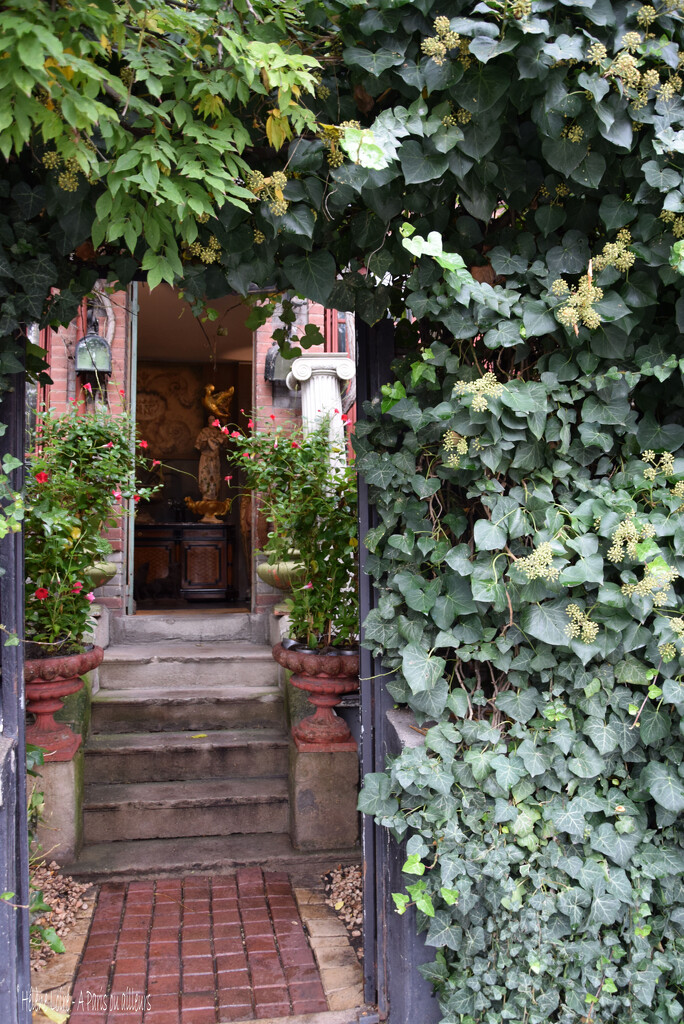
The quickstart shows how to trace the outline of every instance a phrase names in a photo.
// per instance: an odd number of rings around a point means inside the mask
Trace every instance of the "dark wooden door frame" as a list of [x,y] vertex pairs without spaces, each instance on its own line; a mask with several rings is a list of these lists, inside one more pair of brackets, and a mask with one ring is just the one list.
[[[434,950],[424,946],[424,938],[416,933],[415,911],[411,909],[401,916],[395,912],[391,893],[405,890],[401,868],[406,856],[402,844],[397,844],[386,829],[376,826],[371,816],[364,816],[362,830],[364,885],[364,996],[367,1002],[377,1004],[379,1018],[391,1024],[435,1024],[442,1016],[430,984],[417,972],[417,965],[434,959]],[[395,703],[385,685],[387,677],[378,659],[374,659],[369,651],[362,649],[360,657],[361,775],[385,770],[387,757],[400,753],[402,743],[387,717]],[[395,354],[393,321],[386,320],[371,328],[357,318],[357,383],[358,419],[364,419],[363,402],[380,401],[380,387],[391,380],[391,364]],[[376,593],[371,579],[364,571],[367,554],[363,542],[360,546],[360,570],[359,591],[361,624],[376,603]],[[368,530],[377,524],[377,510],[370,505],[367,484],[359,478],[359,535],[362,539]]]
[[[30,978],[28,897],[28,843],[25,752],[25,700],[23,670],[23,645],[5,647],[6,634],[0,637],[0,893],[13,892],[11,900],[0,900],[0,1020],[5,1024],[30,1024],[32,1016]],[[4,571],[0,578],[0,623],[23,638],[23,533],[9,533],[0,542],[0,565]],[[0,457],[8,454],[23,460],[25,442],[24,419],[25,383],[23,374],[14,377],[14,389],[2,395],[2,421],[8,426],[4,436],[0,438]],[[17,490],[23,487],[22,470],[17,470],[12,479]]]

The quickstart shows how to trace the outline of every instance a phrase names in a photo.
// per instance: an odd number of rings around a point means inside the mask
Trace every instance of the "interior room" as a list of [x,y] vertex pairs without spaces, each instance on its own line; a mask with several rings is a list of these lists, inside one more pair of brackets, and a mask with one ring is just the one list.
[[248,539],[240,529],[241,483],[236,441],[229,436],[232,431],[246,429],[252,398],[253,333],[244,326],[248,308],[234,295],[211,302],[216,318],[195,318],[188,303],[172,288],[162,285],[152,291],[140,284],[138,296],[136,386],[135,414],[139,438],[148,443],[145,453],[155,464],[146,485],[158,480],[161,486],[156,496],[138,508],[135,523],[134,594],[136,610],[245,608],[249,600]]

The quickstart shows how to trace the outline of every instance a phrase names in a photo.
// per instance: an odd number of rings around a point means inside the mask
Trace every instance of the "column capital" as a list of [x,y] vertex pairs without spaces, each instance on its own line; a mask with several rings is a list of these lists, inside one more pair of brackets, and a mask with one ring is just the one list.
[[340,380],[345,381],[352,379],[355,374],[355,366],[351,359],[344,353],[333,353],[313,352],[299,357],[294,360],[291,369],[291,374],[295,381],[300,382],[308,380],[313,376],[323,375],[336,377]]

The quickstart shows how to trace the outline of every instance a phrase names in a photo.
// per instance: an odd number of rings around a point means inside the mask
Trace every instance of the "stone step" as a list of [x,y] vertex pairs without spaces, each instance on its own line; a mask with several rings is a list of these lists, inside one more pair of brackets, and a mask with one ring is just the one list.
[[266,687],[275,684],[278,678],[278,666],[272,658],[271,648],[265,644],[195,641],[197,642],[118,644],[108,647],[99,670],[99,684],[101,689],[151,688],[158,687],[165,691],[169,686],[197,687],[199,691],[206,686],[237,684],[244,686]]
[[90,736],[85,749],[85,777],[89,783],[136,783],[142,780],[153,782],[190,780],[287,776],[288,740],[283,730],[261,729],[207,731],[203,734],[187,732],[96,734]]
[[334,849],[313,853],[295,851],[286,832],[264,835],[241,835],[163,839],[100,843],[85,846],[77,860],[61,866],[62,872],[78,879],[96,882],[167,876],[180,876],[192,873],[230,873],[243,866],[258,865],[264,870],[286,871],[295,884],[318,884],[321,875],[338,865],[360,863],[361,848]]
[[283,697],[277,686],[261,687],[234,684],[226,686],[210,685],[193,688],[172,684],[162,689],[150,687],[118,689],[102,689],[93,698],[91,712],[91,732],[96,733],[117,733],[179,731],[199,731],[241,728],[280,728],[284,720]]
[[267,642],[268,616],[242,611],[238,612],[222,609],[215,612],[143,613],[126,616],[112,616],[110,620],[110,639],[113,644],[168,643],[201,641],[206,642],[249,642],[262,644]]
[[288,829],[288,804],[287,779],[251,779],[210,780],[171,782],[150,782],[131,784],[87,785],[85,789],[84,812],[84,839],[86,843],[199,836],[225,836],[242,833],[282,833]]

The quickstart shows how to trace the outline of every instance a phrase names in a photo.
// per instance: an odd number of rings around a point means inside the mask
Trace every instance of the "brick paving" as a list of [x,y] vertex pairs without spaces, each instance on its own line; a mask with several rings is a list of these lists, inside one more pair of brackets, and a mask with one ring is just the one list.
[[89,934],[74,985],[70,1024],[211,1024],[326,1011],[328,1007],[317,967],[296,906],[288,874],[244,867],[235,875],[105,884],[101,887]]

